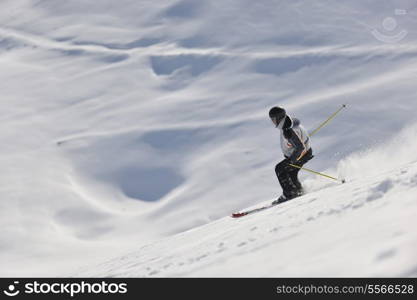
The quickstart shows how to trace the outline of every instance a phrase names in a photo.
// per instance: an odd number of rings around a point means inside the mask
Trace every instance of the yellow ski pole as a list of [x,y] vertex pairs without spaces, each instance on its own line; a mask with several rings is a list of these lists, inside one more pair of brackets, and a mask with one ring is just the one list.
[[348,105],[344,104],[343,104],[341,108],[339,109],[334,113],[325,121],[316,129],[310,133],[308,134],[311,136],[315,135],[319,130],[320,130],[328,123],[342,110]]
[[310,169],[298,166],[293,164],[289,164],[290,166],[303,170],[310,172],[314,174],[322,176],[342,183],[344,183],[347,181],[344,179],[339,179],[322,173],[318,172],[315,171]]

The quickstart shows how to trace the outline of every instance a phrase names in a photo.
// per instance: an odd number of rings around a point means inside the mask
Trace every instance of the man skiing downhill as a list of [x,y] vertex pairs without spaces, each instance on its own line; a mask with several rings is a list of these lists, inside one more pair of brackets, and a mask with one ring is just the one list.
[[303,189],[301,184],[298,179],[298,173],[300,169],[290,165],[292,164],[301,167],[311,159],[313,158],[312,150],[310,144],[310,139],[308,134],[298,119],[290,117],[282,107],[274,107],[269,110],[269,115],[276,128],[280,129],[281,141],[281,146],[285,159],[276,165],[275,170],[278,180],[282,188],[283,193],[273,204],[281,203],[302,195],[303,193]]

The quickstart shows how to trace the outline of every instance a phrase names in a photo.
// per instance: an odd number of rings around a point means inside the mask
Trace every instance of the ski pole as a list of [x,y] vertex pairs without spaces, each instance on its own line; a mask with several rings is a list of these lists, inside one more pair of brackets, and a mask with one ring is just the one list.
[[344,104],[343,104],[341,108],[339,109],[334,113],[325,121],[317,128],[308,135],[312,136],[314,135],[320,130],[328,123],[342,110],[348,105]]
[[322,176],[342,183],[344,183],[347,181],[344,179],[339,179],[322,173],[318,172],[315,171],[310,169],[298,166],[293,164],[289,164],[290,166],[303,170],[310,172],[314,174]]

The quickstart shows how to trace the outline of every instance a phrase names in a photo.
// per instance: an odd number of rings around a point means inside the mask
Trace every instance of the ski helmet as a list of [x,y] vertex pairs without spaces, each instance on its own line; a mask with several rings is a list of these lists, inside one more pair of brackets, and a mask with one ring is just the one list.
[[269,112],[269,116],[276,126],[286,117],[286,113],[285,109],[284,109],[280,107],[272,107]]

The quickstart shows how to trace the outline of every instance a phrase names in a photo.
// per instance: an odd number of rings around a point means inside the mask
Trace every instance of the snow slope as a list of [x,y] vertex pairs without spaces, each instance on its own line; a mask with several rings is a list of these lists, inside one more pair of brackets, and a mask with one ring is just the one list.
[[417,163],[378,176],[354,181],[344,185],[332,187],[311,193],[296,200],[288,202],[259,213],[237,219],[226,217],[197,228],[143,246],[134,251],[99,265],[86,268],[75,276],[114,277],[296,277],[300,276],[315,277],[404,277],[417,276],[415,222],[417,183]]
[[[360,275],[414,276],[416,267],[416,234],[409,229],[416,226],[415,183],[417,104],[415,81],[417,73],[417,3],[413,1],[351,1],[347,4],[330,1],[244,1],[140,0],[101,1],[3,0],[0,4],[0,117],[2,122],[0,156],[3,171],[0,177],[0,276],[59,276],[71,274],[150,276],[217,276],[246,274],[255,276]],[[312,139],[316,157],[307,167],[348,179],[347,185],[339,186],[306,173],[300,175],[310,194],[298,200],[242,220],[225,218],[229,213],[273,199],[281,193],[274,174],[274,166],[281,158],[278,134],[266,115],[272,105],[282,105],[311,130],[345,102],[349,108]],[[349,253],[350,265],[341,259],[342,249]],[[278,249],[284,249],[282,259],[275,260]],[[290,265],[289,258],[300,261],[298,267]],[[97,269],[95,264],[115,258]],[[268,267],[256,268],[263,261],[268,261]],[[202,256],[199,263],[188,263]],[[252,266],[242,271],[243,263]]]

